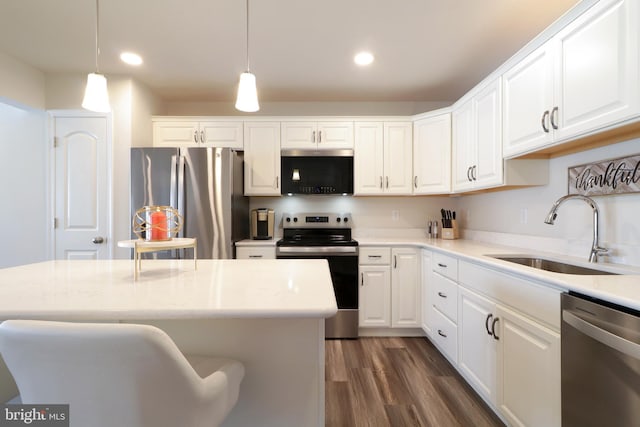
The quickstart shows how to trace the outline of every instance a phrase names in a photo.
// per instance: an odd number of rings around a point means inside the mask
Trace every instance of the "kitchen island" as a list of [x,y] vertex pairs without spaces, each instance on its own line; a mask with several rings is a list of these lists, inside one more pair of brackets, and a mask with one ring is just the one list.
[[[224,426],[324,426],[324,319],[334,315],[337,310],[328,264],[323,260],[199,260],[196,270],[191,260],[145,260],[138,280],[134,280],[134,263],[129,260],[81,261],[51,261],[0,270],[0,319],[35,319],[95,322],[120,322],[153,324],[167,332],[184,353],[230,357],[245,364],[246,374],[241,387],[238,403],[225,421]],[[5,366],[0,366],[0,400],[5,401],[17,393]]]

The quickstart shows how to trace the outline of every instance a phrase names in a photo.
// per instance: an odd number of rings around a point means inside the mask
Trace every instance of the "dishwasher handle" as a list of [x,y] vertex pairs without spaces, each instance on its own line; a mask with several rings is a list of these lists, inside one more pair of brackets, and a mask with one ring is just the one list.
[[562,312],[563,321],[567,323],[582,333],[603,344],[609,347],[619,351],[629,356],[640,360],[640,345],[619,336],[603,329],[583,319],[577,315],[566,309],[565,308]]

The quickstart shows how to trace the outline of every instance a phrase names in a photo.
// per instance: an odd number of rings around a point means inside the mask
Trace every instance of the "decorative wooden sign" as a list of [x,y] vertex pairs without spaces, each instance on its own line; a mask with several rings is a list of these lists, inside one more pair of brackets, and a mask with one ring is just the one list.
[[603,161],[599,163],[588,164],[572,167],[568,169],[569,181],[568,193],[589,196],[640,192],[640,154],[633,156]]

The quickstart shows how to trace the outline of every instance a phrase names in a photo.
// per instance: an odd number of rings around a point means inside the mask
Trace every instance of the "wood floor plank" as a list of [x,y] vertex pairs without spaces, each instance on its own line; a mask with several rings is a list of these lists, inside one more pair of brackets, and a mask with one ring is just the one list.
[[325,422],[326,426],[345,427],[353,427],[356,423],[354,418],[353,403],[351,398],[352,394],[348,381],[330,381],[326,383],[325,392]]
[[351,369],[349,373],[350,383],[352,394],[352,400],[354,417],[356,426],[388,426],[389,422],[385,412],[383,400],[379,390],[377,387],[373,373],[370,369]]
[[453,377],[437,377],[432,379],[434,386],[453,413],[455,413],[462,426],[471,425],[478,427],[491,427],[502,426],[502,422],[492,412],[483,410],[484,404],[479,396],[474,393],[469,386],[460,379]]
[[341,341],[337,340],[327,341],[325,348],[325,381],[339,381],[346,382],[348,379],[346,366]]
[[360,338],[356,340],[328,340],[325,345],[326,351],[326,426],[386,427],[390,426],[459,427],[475,426],[484,427],[503,426],[499,418],[491,411],[451,365],[426,338]]

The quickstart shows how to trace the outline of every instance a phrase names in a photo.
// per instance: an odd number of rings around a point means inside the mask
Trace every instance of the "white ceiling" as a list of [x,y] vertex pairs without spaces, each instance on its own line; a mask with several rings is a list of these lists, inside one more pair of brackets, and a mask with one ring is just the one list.
[[[571,0],[251,0],[250,49],[251,71],[257,76],[260,101],[453,101],[461,96],[577,2]],[[102,0],[100,6],[100,73],[129,75],[146,84],[165,99],[177,101],[230,101],[234,99],[238,76],[246,68],[245,35],[245,0]],[[94,67],[94,0],[0,0],[0,51],[46,72],[91,72]],[[352,56],[361,49],[371,50],[377,59],[370,68],[363,69],[353,65]],[[135,69],[120,62],[118,56],[122,50],[132,50],[144,56],[144,65]]]

